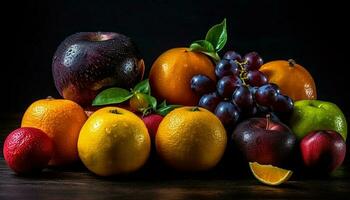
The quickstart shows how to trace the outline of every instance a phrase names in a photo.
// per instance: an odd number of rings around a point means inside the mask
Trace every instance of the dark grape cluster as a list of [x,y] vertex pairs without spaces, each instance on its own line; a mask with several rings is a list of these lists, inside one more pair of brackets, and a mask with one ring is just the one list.
[[218,80],[216,83],[208,77],[203,75],[197,75],[192,78],[191,83],[191,89],[201,96],[198,105],[209,110],[214,113],[226,127],[232,127],[240,120],[252,117],[265,115],[268,113],[279,116],[283,116],[290,113],[293,109],[293,102],[291,98],[282,94],[276,84],[269,83],[267,78],[259,69],[263,64],[263,59],[255,52],[251,52],[247,54],[242,58],[239,54],[233,51],[228,51],[217,64],[215,69],[215,73]]

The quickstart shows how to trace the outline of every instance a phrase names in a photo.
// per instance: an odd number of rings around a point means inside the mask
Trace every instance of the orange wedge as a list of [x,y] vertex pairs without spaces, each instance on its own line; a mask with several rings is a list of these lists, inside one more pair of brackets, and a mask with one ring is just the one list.
[[251,170],[254,175],[259,181],[268,185],[279,185],[287,181],[291,176],[293,172],[290,170],[288,170],[280,168],[270,165],[260,165],[259,163],[255,162],[249,162],[249,165]]

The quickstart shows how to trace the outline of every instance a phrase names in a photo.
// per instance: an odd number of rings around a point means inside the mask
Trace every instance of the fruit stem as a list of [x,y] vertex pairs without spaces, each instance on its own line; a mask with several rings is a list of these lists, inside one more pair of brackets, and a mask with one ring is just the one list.
[[270,123],[271,117],[271,116],[272,115],[268,114],[266,116],[266,129],[267,131]]
[[247,76],[247,72],[245,68],[244,67],[245,64],[247,64],[247,61],[242,62],[238,62],[236,59],[235,61],[239,67],[239,72],[240,70],[239,76],[241,79],[243,83],[243,85],[248,86],[248,84],[246,82]]
[[109,110],[110,113],[117,114],[122,114],[120,113],[119,113],[117,109],[112,109],[114,110]]
[[199,107],[196,106],[196,107],[191,108],[191,111],[200,111]]
[[288,62],[290,67],[295,67],[296,63],[295,60],[291,59],[289,59]]

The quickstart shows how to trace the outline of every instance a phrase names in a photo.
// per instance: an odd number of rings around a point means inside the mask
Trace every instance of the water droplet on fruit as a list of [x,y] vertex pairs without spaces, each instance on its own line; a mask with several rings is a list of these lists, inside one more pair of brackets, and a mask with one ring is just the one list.
[[111,133],[111,128],[105,128],[106,133],[109,133],[107,134]]

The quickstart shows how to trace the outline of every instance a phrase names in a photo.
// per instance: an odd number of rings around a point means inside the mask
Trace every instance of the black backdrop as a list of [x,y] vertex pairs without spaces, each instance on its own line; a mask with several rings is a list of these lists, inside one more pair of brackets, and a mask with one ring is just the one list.
[[223,18],[227,18],[229,34],[228,42],[224,50],[233,49],[243,54],[253,50],[259,52],[266,61],[277,59],[284,59],[293,58],[309,70],[313,76],[317,85],[319,99],[334,102],[350,117],[348,86],[345,80],[349,75],[342,70],[348,66],[346,52],[336,47],[345,45],[346,34],[343,27],[347,25],[346,18],[346,6],[332,0],[332,4],[320,1],[312,4],[308,1],[284,1],[276,0],[254,1],[250,0],[174,1],[151,0],[145,1],[110,1],[76,0],[75,1],[19,2],[10,2],[14,5],[3,5],[1,14],[2,30],[3,57],[1,65],[1,86],[3,91],[1,96],[2,112],[22,112],[32,101],[49,96],[59,97],[53,83],[51,72],[51,60],[56,48],[65,37],[76,32],[85,31],[113,31],[122,33],[132,38],[141,50],[145,59],[148,69],[156,58],[164,51],[173,47],[188,46],[191,41],[203,38],[208,28],[214,24],[221,22]]

